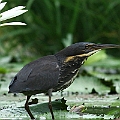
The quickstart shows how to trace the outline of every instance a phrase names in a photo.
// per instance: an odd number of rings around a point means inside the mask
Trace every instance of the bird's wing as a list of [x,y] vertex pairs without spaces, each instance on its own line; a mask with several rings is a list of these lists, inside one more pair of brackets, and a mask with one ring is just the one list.
[[[56,58],[54,56],[47,56],[47,57],[40,59],[37,60],[28,64],[20,70],[13,80],[11,82],[9,87],[10,91],[10,92],[14,92],[18,93],[16,92],[33,91],[38,90],[42,92],[46,91],[51,88],[52,88],[57,85],[59,73],[59,66],[58,66]],[[46,58],[48,57],[48,59]]]

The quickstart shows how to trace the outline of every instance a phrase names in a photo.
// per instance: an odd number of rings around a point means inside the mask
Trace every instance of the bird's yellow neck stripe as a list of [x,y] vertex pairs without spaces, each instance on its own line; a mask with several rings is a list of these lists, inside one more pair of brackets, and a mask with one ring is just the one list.
[[99,50],[95,50],[88,53],[78,55],[72,56],[68,56],[65,60],[64,62],[72,61],[75,57],[86,57],[91,55],[99,51],[100,49]]

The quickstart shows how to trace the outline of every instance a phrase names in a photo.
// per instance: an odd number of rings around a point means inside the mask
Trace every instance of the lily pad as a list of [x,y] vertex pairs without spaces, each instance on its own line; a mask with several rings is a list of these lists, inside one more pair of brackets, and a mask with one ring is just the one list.
[[[52,106],[54,111],[59,110],[67,110],[66,100],[63,98],[61,99],[57,99],[54,101],[52,101]],[[35,105],[30,107],[32,111],[41,113],[45,113],[50,112],[50,111],[48,107],[48,101],[47,103],[39,104]]]
[[104,94],[108,92],[109,92],[110,88],[106,86],[103,84],[102,83],[100,79],[94,77],[86,76],[81,76],[77,78],[76,79],[71,86],[64,90],[67,92],[68,91],[72,92],[87,93],[91,93],[93,88],[100,94],[103,94],[104,92]]

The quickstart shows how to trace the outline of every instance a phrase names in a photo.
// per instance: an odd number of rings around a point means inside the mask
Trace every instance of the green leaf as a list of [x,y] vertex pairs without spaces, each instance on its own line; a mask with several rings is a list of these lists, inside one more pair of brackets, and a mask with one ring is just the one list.
[[77,78],[76,78],[74,82],[72,83],[74,84],[69,85],[71,86],[64,90],[65,91],[74,92],[87,93],[91,93],[92,89],[94,88],[99,94],[103,94],[104,92],[104,94],[108,92],[109,92],[109,90],[110,88],[104,85],[101,81],[101,80],[98,79],[98,78],[87,76],[81,76]]
[[[52,101],[52,107],[54,111],[57,110],[67,110],[66,100],[63,98],[61,99],[57,99],[54,101]],[[48,107],[48,101],[47,103],[39,104],[35,105],[30,107],[32,111],[42,113],[50,112],[49,108]]]
[[105,60],[106,57],[107,59],[107,55],[104,50],[102,50],[96,53],[90,57],[89,57],[85,63],[85,65],[89,65],[96,62],[101,60]]

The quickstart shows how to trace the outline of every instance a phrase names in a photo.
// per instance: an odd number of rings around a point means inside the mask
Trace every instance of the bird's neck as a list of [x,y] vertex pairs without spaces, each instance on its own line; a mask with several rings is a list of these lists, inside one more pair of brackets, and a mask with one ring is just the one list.
[[56,59],[57,58],[59,66],[61,66],[66,63],[67,64],[72,63],[70,62],[75,63],[81,65],[84,63],[85,59],[87,59],[87,57],[71,56],[66,57],[68,56],[59,55],[59,54],[55,54]]
[[72,83],[77,75],[81,66],[84,62],[85,58],[81,57],[83,58],[81,58],[77,56],[71,56],[67,57],[62,57],[65,59],[61,61],[61,58],[57,58],[60,60],[58,60],[60,65],[58,66],[60,66],[59,71],[60,72],[59,75],[58,79],[59,83],[58,81],[58,85],[56,89],[57,90],[62,90],[66,88],[71,84],[72,84]]
[[57,57],[58,65],[60,66],[64,63],[65,57],[63,55],[55,54],[56,59]]

